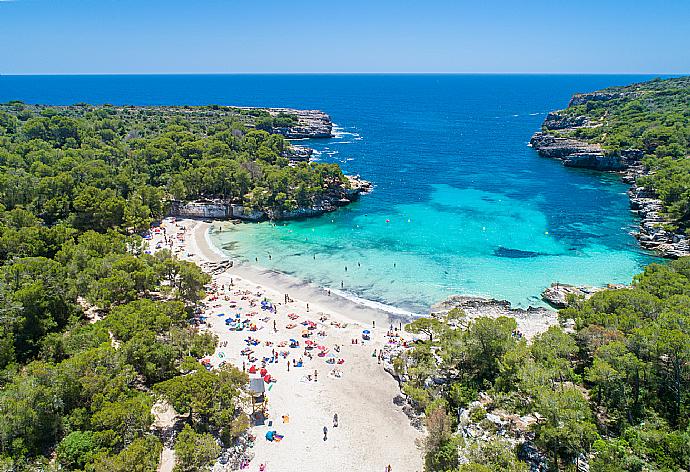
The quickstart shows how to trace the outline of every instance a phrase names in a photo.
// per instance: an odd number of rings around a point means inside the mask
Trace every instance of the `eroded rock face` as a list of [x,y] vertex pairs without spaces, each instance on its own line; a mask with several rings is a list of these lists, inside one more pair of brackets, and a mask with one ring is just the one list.
[[292,211],[276,210],[259,211],[250,209],[241,204],[219,199],[209,199],[187,202],[173,201],[170,216],[193,218],[205,218],[222,220],[233,219],[256,222],[268,219],[277,220],[295,219],[316,216],[333,211],[357,200],[361,194],[370,192],[373,187],[371,183],[356,176],[346,176],[349,182],[349,188],[343,186],[331,189],[314,201],[310,207],[300,207]]
[[273,116],[283,113],[297,116],[298,125],[287,128],[274,128],[274,132],[281,134],[289,139],[322,138],[328,138],[333,137],[332,130],[333,124],[329,115],[319,110],[300,110],[288,108],[270,108],[266,110]]
[[544,132],[538,132],[531,137],[530,145],[542,156],[561,160],[565,166],[591,169],[605,171],[617,171],[626,169],[637,154],[633,152],[623,155],[606,154],[603,148],[597,144],[592,144],[572,138],[560,137]]
[[628,193],[632,210],[641,217],[639,232],[633,234],[643,248],[657,252],[662,257],[677,258],[690,255],[690,240],[686,235],[669,230],[669,222],[663,213],[663,206],[661,202],[652,191],[642,186],[638,186],[634,180]]
[[587,118],[584,116],[579,116],[571,117],[573,116],[562,115],[557,112],[549,112],[545,120],[543,126],[551,130],[556,130],[579,127],[587,124]]
[[593,101],[605,101],[639,95],[637,92],[604,92],[598,91],[595,92],[575,94],[571,99],[568,106],[571,107],[581,105]]
[[456,307],[460,309],[465,313],[467,321],[484,316],[494,318],[505,316],[514,318],[518,326],[518,331],[528,339],[547,330],[551,326],[558,323],[556,311],[541,307],[515,308],[508,301],[471,296],[453,295],[431,307],[429,315],[437,317],[443,316]]
[[624,285],[609,285],[606,287],[578,286],[558,283],[554,283],[542,292],[542,299],[555,308],[565,308],[569,306],[569,300],[571,296],[587,299],[589,298],[597,292],[605,289],[611,289],[624,288]]

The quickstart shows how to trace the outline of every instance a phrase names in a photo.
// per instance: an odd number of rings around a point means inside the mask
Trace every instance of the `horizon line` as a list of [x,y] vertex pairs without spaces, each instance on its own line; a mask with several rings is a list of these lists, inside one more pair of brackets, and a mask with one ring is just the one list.
[[36,73],[0,73],[0,77],[43,76],[166,76],[210,76],[215,75],[219,76],[230,75],[292,75],[296,76],[303,75],[555,75],[578,75],[582,76],[593,75],[635,75],[658,76],[683,76],[690,75],[690,72],[403,72],[397,72],[390,72],[84,72],[50,73],[46,72]]

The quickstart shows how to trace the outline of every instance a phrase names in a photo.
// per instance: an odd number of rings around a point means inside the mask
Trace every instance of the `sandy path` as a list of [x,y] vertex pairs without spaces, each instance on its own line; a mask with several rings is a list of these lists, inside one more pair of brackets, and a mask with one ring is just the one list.
[[[220,346],[210,360],[213,366],[229,361],[241,368],[249,368],[248,358],[239,352],[247,346],[244,340],[250,335],[262,343],[252,347],[258,368],[263,357],[272,357],[275,350],[288,352],[287,359],[280,356],[278,362],[265,364],[268,372],[277,379],[268,392],[268,421],[251,429],[258,439],[253,449],[255,457],[247,470],[256,471],[264,463],[267,471],[383,471],[388,464],[395,472],[423,470],[421,455],[414,442],[422,434],[412,427],[403,412],[391,402],[398,393],[398,385],[372,354],[395,338],[387,338],[389,324],[400,325],[402,316],[360,306],[334,294],[329,296],[320,288],[297,283],[271,272],[240,265],[213,276],[215,287],[206,303],[207,327],[220,337]],[[210,247],[206,237],[209,224],[188,220],[181,220],[176,223],[185,230],[180,232],[181,239],[173,237],[173,248],[180,257],[192,260],[208,268],[207,263],[226,259]],[[317,324],[310,337],[338,359],[345,359],[342,365],[325,363],[327,358],[316,356],[317,349],[305,351],[301,332],[305,327],[299,323],[309,319]],[[236,314],[257,324],[257,331],[229,331],[225,319]],[[264,437],[269,429],[285,436],[281,442],[268,442]],[[292,338],[300,341],[300,348],[278,347],[278,343]],[[259,307],[263,299],[270,299],[276,306],[275,314]],[[179,233],[174,223],[164,222],[168,238]],[[362,345],[362,329],[370,329],[373,338]],[[287,363],[302,358],[305,367],[287,367]],[[163,240],[159,233],[152,240],[152,248]],[[294,301],[284,304],[284,293],[288,293]],[[307,374],[312,376],[318,371],[318,381],[307,380]],[[338,427],[333,427],[333,416],[338,413]],[[339,379],[331,374],[335,368],[341,372]],[[323,437],[324,425],[328,428],[327,441]],[[282,416],[289,415],[289,422],[283,423]],[[288,313],[300,316],[292,321]],[[312,360],[304,355],[313,352]],[[355,337],[360,343],[351,344]]]

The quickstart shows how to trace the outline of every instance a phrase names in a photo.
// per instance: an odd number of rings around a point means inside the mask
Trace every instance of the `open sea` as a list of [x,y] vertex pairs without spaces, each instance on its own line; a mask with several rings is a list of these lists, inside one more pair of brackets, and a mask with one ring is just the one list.
[[425,312],[430,305],[454,293],[504,298],[519,306],[540,305],[539,293],[553,282],[596,285],[630,282],[631,277],[654,258],[642,251],[629,233],[636,228],[636,218],[630,213],[626,187],[616,175],[566,168],[557,161],[541,158],[526,145],[549,111],[566,107],[571,94],[647,80],[650,76],[581,75],[168,75],[122,76],[0,76],[0,101],[18,99],[33,103],[70,104],[80,102],[143,105],[215,104],[319,109],[329,113],[337,126],[335,138],[300,142],[316,149],[319,161],[338,163],[348,173],[359,174],[376,185],[374,191],[356,203],[323,217],[291,222],[234,225],[231,229],[210,234],[213,242],[229,254],[262,267],[274,269],[326,288],[342,289],[350,295],[415,312]]

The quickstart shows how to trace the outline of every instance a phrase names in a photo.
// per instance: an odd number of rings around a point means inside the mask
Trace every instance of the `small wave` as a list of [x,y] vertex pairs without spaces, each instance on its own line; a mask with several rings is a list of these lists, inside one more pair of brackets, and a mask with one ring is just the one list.
[[415,313],[397,307],[380,302],[366,299],[346,291],[334,289],[330,289],[332,293],[359,305],[393,314],[411,317],[418,317],[423,315]]

